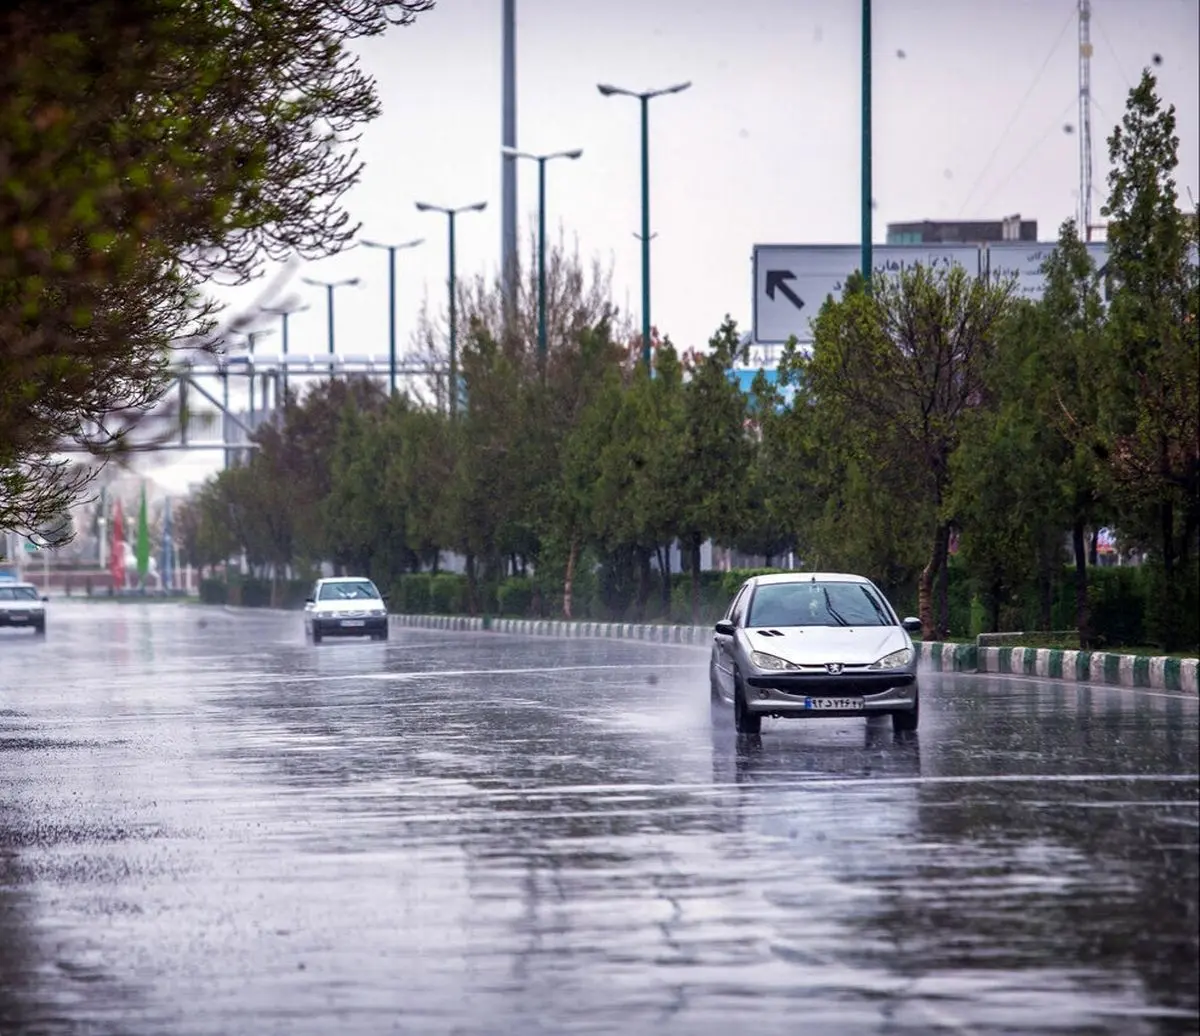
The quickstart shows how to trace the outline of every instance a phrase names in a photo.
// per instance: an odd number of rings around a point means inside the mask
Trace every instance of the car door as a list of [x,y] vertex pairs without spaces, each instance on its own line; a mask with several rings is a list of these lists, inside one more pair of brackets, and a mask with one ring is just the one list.
[[[714,631],[714,666],[720,691],[725,696],[731,698],[733,694],[734,637]],[[741,626],[750,590],[749,584],[744,584],[735,596],[723,618],[737,628]]]

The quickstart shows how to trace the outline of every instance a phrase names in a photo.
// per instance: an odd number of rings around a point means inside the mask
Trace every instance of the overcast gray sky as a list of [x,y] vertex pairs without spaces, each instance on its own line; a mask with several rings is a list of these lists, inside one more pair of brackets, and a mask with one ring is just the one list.
[[[756,243],[854,243],[859,231],[860,3],[856,0],[518,0],[518,145],[532,151],[583,147],[583,159],[549,167],[548,221],[613,267],[615,301],[638,316],[640,302],[638,109],[632,98],[601,98],[594,86],[600,80],[639,90],[691,79],[692,90],[651,102],[653,322],[682,346],[702,345],[727,311],[748,326],[751,300],[751,248]],[[1076,0],[875,0],[874,27],[874,240],[883,241],[887,223],[914,219],[995,218],[1015,213],[1038,219],[1041,239],[1053,240],[1060,222],[1076,213],[1079,176],[1078,119]],[[445,217],[416,213],[415,199],[451,206],[486,200],[488,211],[459,219],[459,274],[495,273],[500,257],[501,0],[440,0],[433,12],[362,47],[364,66],[378,78],[384,111],[360,142],[365,175],[347,201],[365,236],[392,242],[424,236],[426,244],[401,255],[397,321],[406,346],[422,299],[443,305],[447,262]],[[1128,91],[1157,53],[1160,94],[1177,108],[1180,140],[1179,186],[1199,195],[1200,4],[1193,0],[1093,0],[1094,217],[1106,198],[1107,136],[1120,117]],[[338,351],[387,351],[386,255],[358,248],[307,267],[303,274],[324,279],[359,276],[365,283],[337,294]],[[292,319],[292,350],[325,351],[324,293],[295,284],[313,308]],[[520,163],[520,229],[527,234],[536,206],[536,167]],[[212,456],[179,463],[175,454],[168,481],[183,484],[212,468]],[[278,350],[276,334],[259,343],[264,354]],[[245,301],[246,289],[222,297]]]

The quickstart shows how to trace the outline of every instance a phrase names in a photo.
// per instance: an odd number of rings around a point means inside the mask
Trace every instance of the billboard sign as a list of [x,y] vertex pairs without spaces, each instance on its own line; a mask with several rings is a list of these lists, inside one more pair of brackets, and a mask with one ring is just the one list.
[[[765,345],[785,343],[793,334],[801,344],[812,342],[812,324],[828,296],[840,298],[847,280],[860,267],[861,251],[859,245],[755,245],[753,256],[753,338],[756,343]],[[915,245],[880,245],[873,248],[874,274],[887,276],[919,263],[937,269],[959,264],[975,277],[981,273],[981,255],[978,245],[948,244],[919,244]]]
[[[995,242],[987,246],[986,264],[989,277],[993,282],[1016,276],[1014,296],[1036,302],[1042,298],[1045,288],[1045,277],[1042,271],[1042,265],[1058,247],[1056,242],[1039,243],[1031,242]],[[1108,256],[1107,242],[1088,242],[1085,246],[1094,264],[1104,289],[1104,300],[1108,300],[1108,287],[1105,275]]]

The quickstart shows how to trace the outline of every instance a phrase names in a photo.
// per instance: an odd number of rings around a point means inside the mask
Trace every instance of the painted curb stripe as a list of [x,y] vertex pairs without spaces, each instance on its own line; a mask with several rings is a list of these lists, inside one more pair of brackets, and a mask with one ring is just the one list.
[[[1149,688],[1200,694],[1200,659],[1123,655],[1117,653],[1038,648],[982,647],[969,643],[915,641],[914,646],[921,667],[944,672],[975,672],[1023,675],[1135,688]],[[495,617],[392,614],[388,622],[394,626],[444,630],[483,631],[515,635],[635,640],[658,643],[705,645],[712,633],[709,626],[608,623],[590,621],[534,620]]]

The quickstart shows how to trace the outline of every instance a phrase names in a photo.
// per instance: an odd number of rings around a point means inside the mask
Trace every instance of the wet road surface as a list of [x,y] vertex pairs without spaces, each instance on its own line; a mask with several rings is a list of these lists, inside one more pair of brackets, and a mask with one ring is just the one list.
[[177,606],[54,603],[48,638],[0,634],[0,1034],[535,1034],[1184,1033],[1197,1031],[1198,715],[1194,698],[994,677],[923,674],[920,737],[897,743],[886,720],[765,721],[761,743],[738,744],[728,725],[710,728],[704,653],[658,645],[396,630],[390,643],[305,644],[298,617]]

